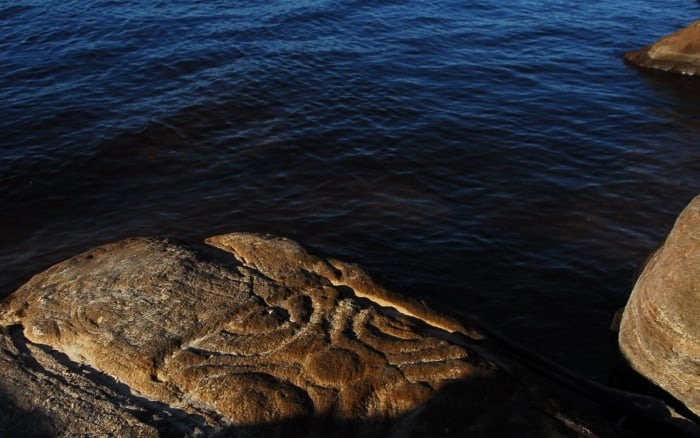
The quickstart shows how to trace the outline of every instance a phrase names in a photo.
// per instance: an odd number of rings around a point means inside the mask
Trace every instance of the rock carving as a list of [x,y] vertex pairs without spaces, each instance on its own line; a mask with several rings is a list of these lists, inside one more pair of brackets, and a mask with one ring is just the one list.
[[295,243],[283,238],[238,233],[212,237],[203,245],[190,245],[167,239],[135,238],[99,247],[60,263],[35,276],[0,305],[0,400],[7,407],[0,416],[0,434],[31,429],[51,435],[178,436],[325,436],[331,433],[343,436],[596,436],[595,427],[558,408],[555,402],[516,377],[510,368],[484,348],[482,335],[414,300],[402,297],[379,286],[356,265],[312,256]]

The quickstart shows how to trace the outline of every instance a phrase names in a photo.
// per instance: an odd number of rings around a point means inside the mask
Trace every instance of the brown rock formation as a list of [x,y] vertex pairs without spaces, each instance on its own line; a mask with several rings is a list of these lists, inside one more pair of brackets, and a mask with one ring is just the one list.
[[625,55],[625,60],[640,67],[690,75],[700,75],[700,21],[696,21],[680,31],[662,38],[657,42],[638,51],[631,52]]
[[542,436],[596,435],[522,382],[480,347],[480,336],[454,320],[381,288],[356,266],[312,256],[290,240],[245,234],[231,234],[207,239],[208,246],[194,247],[164,239],[139,238],[99,247],[58,264],[30,280],[0,305],[0,401],[7,407],[0,416],[0,432],[31,430],[61,435],[155,436],[159,435],[324,436],[330,432],[344,436]]
[[700,196],[697,196],[685,209],[678,218],[665,243],[650,259],[635,286],[624,311],[620,327],[619,340],[621,351],[635,370],[682,402],[696,415],[700,415]]

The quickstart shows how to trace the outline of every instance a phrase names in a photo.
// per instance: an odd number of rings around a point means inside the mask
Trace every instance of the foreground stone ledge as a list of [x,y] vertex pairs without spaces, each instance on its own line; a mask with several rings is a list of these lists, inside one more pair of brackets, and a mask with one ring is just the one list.
[[690,409],[696,416],[700,416],[700,196],[697,196],[681,213],[662,247],[654,253],[646,265],[633,290],[623,314],[619,335],[620,348],[631,367],[644,377],[670,394]]
[[700,21],[696,21],[685,28],[671,35],[665,36],[655,43],[640,50],[625,54],[625,60],[630,63],[639,67],[694,76],[700,76]]
[[312,256],[291,240],[250,234],[228,234],[207,239],[207,245],[194,246],[166,239],[135,238],[96,248],[58,264],[33,278],[0,305],[0,400],[5,408],[0,415],[0,435],[32,431],[45,435],[172,436],[494,436],[598,436],[610,436],[611,429],[581,419],[560,407],[557,401],[523,379],[487,348],[488,342],[476,330],[464,327],[460,322],[381,287],[356,265]]

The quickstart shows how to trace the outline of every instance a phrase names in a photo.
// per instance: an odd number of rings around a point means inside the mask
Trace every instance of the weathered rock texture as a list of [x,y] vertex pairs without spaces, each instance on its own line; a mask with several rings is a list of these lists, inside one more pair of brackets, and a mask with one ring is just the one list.
[[685,28],[671,35],[664,37],[657,42],[640,50],[626,54],[625,60],[640,67],[690,75],[700,75],[700,21],[696,21]]
[[65,261],[32,278],[0,306],[0,400],[6,408],[0,416],[0,432],[31,430],[59,435],[155,436],[159,435],[303,436],[442,436],[549,436],[594,435],[590,430],[556,408],[552,401],[528,387],[480,347],[482,337],[451,319],[381,288],[356,266],[312,256],[290,240],[246,234],[230,234],[207,239],[208,246],[191,246],[166,239],[138,238],[100,247]]
[[687,406],[695,415],[700,415],[700,196],[697,196],[681,213],[663,246],[651,257],[635,286],[624,311],[620,327],[619,344],[622,352],[632,367],[640,374],[672,395]]

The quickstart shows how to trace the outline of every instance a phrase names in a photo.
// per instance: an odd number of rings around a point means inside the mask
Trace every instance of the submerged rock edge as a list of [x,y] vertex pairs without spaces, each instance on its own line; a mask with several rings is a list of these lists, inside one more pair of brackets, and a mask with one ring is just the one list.
[[664,37],[655,43],[638,50],[627,53],[624,58],[626,62],[642,68],[692,76],[700,76],[700,20],[692,23],[685,28]]

